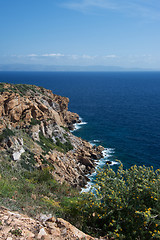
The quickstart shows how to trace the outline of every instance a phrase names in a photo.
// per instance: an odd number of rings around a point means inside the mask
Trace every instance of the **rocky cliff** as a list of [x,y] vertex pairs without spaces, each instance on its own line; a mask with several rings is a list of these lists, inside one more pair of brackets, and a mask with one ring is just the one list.
[[42,169],[46,167],[50,167],[50,171],[55,179],[62,183],[67,182],[71,185],[79,188],[84,187],[88,179],[87,179],[86,175],[94,171],[95,165],[95,160],[100,159],[102,156],[103,147],[94,147],[86,141],[73,135],[70,131],[74,128],[74,124],[80,122],[78,114],[68,111],[68,105],[70,99],[53,94],[52,91],[39,87],[31,85],[15,84],[17,85],[1,83],[0,86],[0,161],[9,161],[13,168],[23,168],[29,171],[37,168]]
[[[57,218],[57,219],[51,215],[47,215],[41,214],[35,219],[29,217],[20,213],[11,211],[1,206],[0,211],[0,239],[5,240],[3,239],[10,240],[33,240],[37,239],[42,240],[92,240],[98,240],[98,239],[90,236],[84,233],[66,221],[61,218]],[[108,239],[109,238],[100,238],[99,240],[103,240]]]

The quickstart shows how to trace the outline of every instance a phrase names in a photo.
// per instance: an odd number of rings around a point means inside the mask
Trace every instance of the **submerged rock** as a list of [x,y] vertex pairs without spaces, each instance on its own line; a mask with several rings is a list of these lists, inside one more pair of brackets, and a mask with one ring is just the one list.
[[112,162],[108,160],[107,162],[106,160],[106,164],[112,164]]

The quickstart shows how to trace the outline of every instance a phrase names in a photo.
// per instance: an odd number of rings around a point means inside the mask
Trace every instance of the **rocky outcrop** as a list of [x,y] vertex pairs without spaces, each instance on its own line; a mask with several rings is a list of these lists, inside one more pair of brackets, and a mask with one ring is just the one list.
[[[33,240],[37,239],[42,240],[85,240],[83,239],[90,240],[98,240],[97,238],[94,238],[84,233],[66,221],[61,218],[57,218],[57,220],[54,216],[50,215],[45,215],[41,214],[35,219],[29,217],[25,215],[15,212],[9,211],[8,209],[1,207],[0,210],[0,239],[3,240]],[[100,238],[99,240],[106,239],[107,240],[107,238]]]
[[15,85],[9,84],[3,84],[3,88],[0,93],[0,151],[5,151],[9,153],[15,165],[22,166],[26,166],[27,170],[31,170],[35,168],[43,169],[45,167],[51,165],[53,166],[52,174],[54,178],[60,182],[66,181],[71,185],[75,187],[84,187],[88,180],[87,175],[92,173],[95,169],[96,161],[102,157],[103,146],[94,147],[89,143],[73,135],[69,130],[73,130],[74,124],[80,122],[78,114],[68,111],[68,105],[70,99],[53,94],[52,91],[39,87],[31,85],[23,85],[19,84]]
[[7,125],[8,121],[12,126],[16,127],[18,125],[24,126],[26,123],[30,123],[32,119],[41,120],[47,120],[51,119],[54,123],[60,126],[66,126],[76,122],[79,118],[77,114],[72,113],[68,111],[68,105],[69,99],[67,98],[55,95],[51,91],[44,89],[39,88],[34,85],[34,93],[31,89],[27,91],[25,96],[20,95],[17,87],[17,92],[7,91],[13,85],[8,85],[4,86],[4,91],[0,96],[0,116]]

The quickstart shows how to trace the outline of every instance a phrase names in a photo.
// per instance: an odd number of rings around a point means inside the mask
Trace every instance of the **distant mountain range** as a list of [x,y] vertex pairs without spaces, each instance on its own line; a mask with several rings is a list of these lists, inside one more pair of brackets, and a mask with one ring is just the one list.
[[42,65],[34,64],[36,65],[26,64],[0,64],[0,71],[158,71],[158,69],[154,69],[136,68],[125,68],[117,66],[102,66],[98,65],[94,66],[69,66],[63,65],[65,66],[51,65]]

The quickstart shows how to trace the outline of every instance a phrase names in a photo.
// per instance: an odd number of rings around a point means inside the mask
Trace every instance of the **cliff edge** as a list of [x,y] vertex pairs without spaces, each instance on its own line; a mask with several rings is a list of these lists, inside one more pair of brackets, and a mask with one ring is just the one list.
[[62,183],[66,182],[75,187],[79,188],[84,187],[88,180],[86,176],[94,171],[95,165],[95,160],[100,159],[102,155],[103,146],[94,147],[88,142],[73,135],[70,131],[74,129],[74,124],[80,122],[78,114],[68,111],[68,105],[70,99],[53,94],[51,90],[39,87],[33,85],[0,83],[0,162],[9,162],[13,168],[31,171],[35,169],[43,169],[49,166],[52,177]]

